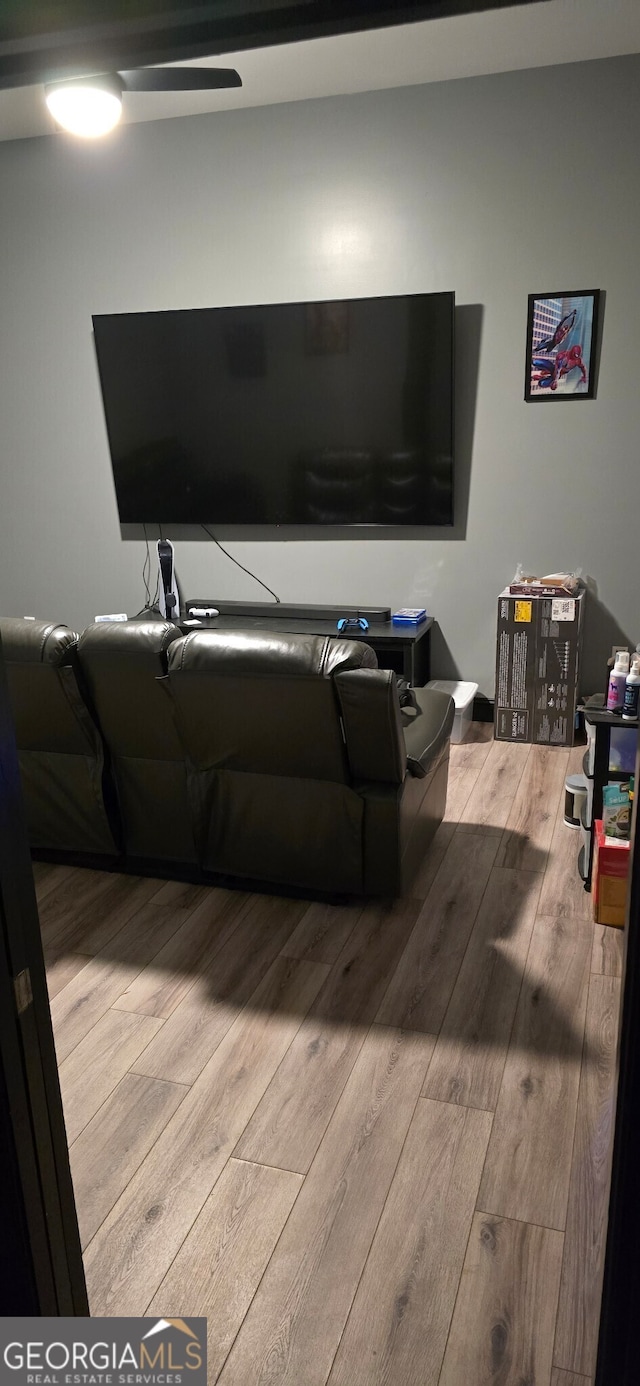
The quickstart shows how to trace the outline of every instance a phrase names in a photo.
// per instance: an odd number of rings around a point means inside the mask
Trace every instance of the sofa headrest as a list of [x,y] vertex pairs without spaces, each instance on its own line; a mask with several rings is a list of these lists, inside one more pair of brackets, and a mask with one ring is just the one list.
[[180,629],[168,621],[155,621],[103,622],[90,624],[80,636],[78,647],[81,662],[87,670],[96,662],[104,660],[115,661],[119,667],[135,668],[150,662],[156,669],[159,659],[163,664],[165,652],[172,642],[180,638]]
[[373,651],[366,643],[325,636],[271,632],[263,630],[238,631],[206,631],[189,633],[185,638],[171,647],[168,658],[169,671],[214,672],[225,676],[268,675],[283,677],[331,677],[339,670],[377,667],[377,660]]
[[5,659],[9,663],[24,663],[47,664],[57,667],[68,662],[70,655],[76,648],[78,637],[76,633],[64,625],[50,622],[27,620],[23,618],[0,618],[0,635]]

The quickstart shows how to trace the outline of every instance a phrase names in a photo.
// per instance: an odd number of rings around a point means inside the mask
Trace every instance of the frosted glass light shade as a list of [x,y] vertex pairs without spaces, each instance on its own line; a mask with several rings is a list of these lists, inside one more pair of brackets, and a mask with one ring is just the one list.
[[45,88],[46,104],[57,123],[69,132],[84,138],[96,138],[104,135],[113,129],[120,119],[122,107],[121,92],[116,81],[97,79],[88,79],[83,81],[55,84]]

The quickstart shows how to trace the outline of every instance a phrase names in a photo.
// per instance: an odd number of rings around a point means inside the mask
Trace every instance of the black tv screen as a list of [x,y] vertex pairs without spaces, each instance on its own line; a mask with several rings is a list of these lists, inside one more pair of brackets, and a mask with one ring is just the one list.
[[120,521],[164,524],[369,525],[450,525],[453,519],[453,346],[454,294],[447,292],[344,300],[93,316],[95,341]]

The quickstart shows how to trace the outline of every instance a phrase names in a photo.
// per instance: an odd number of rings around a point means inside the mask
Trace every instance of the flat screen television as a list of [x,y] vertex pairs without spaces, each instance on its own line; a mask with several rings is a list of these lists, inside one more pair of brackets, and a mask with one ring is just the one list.
[[453,377],[454,293],[442,292],[345,300],[102,315],[93,316],[95,343],[120,521],[157,524],[370,526],[449,525],[453,522]]

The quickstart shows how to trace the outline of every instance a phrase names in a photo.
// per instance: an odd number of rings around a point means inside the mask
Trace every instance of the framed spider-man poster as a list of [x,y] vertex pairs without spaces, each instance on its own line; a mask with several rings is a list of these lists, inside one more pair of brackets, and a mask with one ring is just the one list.
[[528,296],[527,348],[525,383],[525,401],[530,402],[565,399],[593,399],[595,391],[595,365],[596,337],[600,290],[534,294]]

